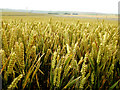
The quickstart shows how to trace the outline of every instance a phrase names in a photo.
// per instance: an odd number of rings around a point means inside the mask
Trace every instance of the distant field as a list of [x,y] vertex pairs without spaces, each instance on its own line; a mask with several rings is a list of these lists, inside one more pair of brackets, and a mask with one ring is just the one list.
[[116,15],[64,15],[67,16],[71,16],[84,17],[89,17],[102,18],[118,18],[118,16]]
[[2,12],[2,16],[53,16],[66,17],[70,17],[83,18],[96,19],[103,19],[114,20],[118,20],[118,16],[116,15],[89,15],[85,14],[77,15],[71,15],[57,14],[59,15],[53,14],[46,14],[38,13],[24,12]]
[[88,15],[84,14],[86,15],[57,15],[55,16],[66,17],[70,17],[81,18],[85,18],[96,19],[100,19],[113,20],[118,20],[118,16],[116,15]]
[[37,16],[48,15],[46,14],[34,13],[26,12],[2,12],[2,16]]
[[[28,19],[30,20],[34,19],[32,20],[38,21],[41,19],[43,19],[43,22],[48,21],[48,20],[50,17],[54,17],[55,20],[55,18],[59,20],[63,20],[64,22],[64,19],[67,19],[68,22],[67,23],[73,22],[73,24],[75,20],[80,20],[82,22],[93,22],[93,23],[99,19],[99,21],[101,21],[105,19],[105,24],[106,22],[111,23],[109,22],[114,23],[114,22],[117,23],[117,19],[118,19],[116,15],[85,15],[87,14],[83,15],[67,15],[59,14],[61,15],[49,14],[45,14],[37,13],[23,12],[2,12],[1,16],[2,14],[2,19],[8,20],[8,19],[12,20],[10,19],[20,19],[21,18],[25,20],[29,20]],[[19,16],[21,17],[18,17]],[[32,19],[31,18],[32,16]]]

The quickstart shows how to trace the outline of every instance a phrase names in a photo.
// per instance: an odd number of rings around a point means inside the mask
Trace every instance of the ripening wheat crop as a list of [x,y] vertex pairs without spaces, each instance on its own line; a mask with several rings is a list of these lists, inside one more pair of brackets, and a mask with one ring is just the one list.
[[2,68],[0,74],[2,74],[2,78],[3,90],[10,89],[31,89],[35,90],[40,89],[54,90],[69,89],[74,89],[78,90],[83,89],[100,89],[98,90],[107,89],[120,89],[120,61],[118,53],[119,51],[118,36],[119,38],[118,32],[118,28],[117,24],[109,21],[95,20],[84,20],[72,18],[52,17],[46,17],[40,16],[42,17],[9,17],[3,18],[2,27],[0,31],[2,38],[2,49],[0,50],[0,54],[2,57]]

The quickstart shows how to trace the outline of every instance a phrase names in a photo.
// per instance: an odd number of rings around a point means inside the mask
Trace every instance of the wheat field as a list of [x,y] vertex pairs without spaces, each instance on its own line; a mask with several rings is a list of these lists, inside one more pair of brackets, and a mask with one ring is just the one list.
[[2,62],[2,68],[0,72],[2,76],[2,85],[3,90],[7,90],[15,89],[22,90],[26,89],[41,90],[45,89],[46,90],[82,90],[80,89],[87,90],[92,90],[96,89],[101,90],[109,90],[116,89],[116,90],[120,89],[120,69],[119,44],[118,42],[119,38],[118,29],[118,25],[117,21],[108,20],[86,19],[72,18],[62,17],[46,16],[39,16],[3,16],[1,24],[2,26],[0,30],[2,47],[0,50],[0,54]]

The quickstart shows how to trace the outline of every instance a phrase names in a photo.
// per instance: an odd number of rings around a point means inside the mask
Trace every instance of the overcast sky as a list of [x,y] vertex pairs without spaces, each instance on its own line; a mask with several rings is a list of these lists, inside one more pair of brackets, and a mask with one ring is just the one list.
[[36,10],[40,10],[53,11],[74,11],[89,12],[94,12],[109,13],[117,14],[118,12],[118,1],[120,1],[120,0],[18,0],[20,1],[16,0],[2,0],[0,3],[0,8],[18,9]]

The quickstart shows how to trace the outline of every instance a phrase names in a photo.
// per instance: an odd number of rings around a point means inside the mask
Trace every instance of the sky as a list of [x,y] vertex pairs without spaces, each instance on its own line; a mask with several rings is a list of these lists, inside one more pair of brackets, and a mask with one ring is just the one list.
[[10,9],[18,9],[33,10],[51,11],[74,11],[87,12],[91,12],[106,13],[118,14],[118,3],[120,0],[2,0],[0,3],[0,8],[7,9],[5,8]]

